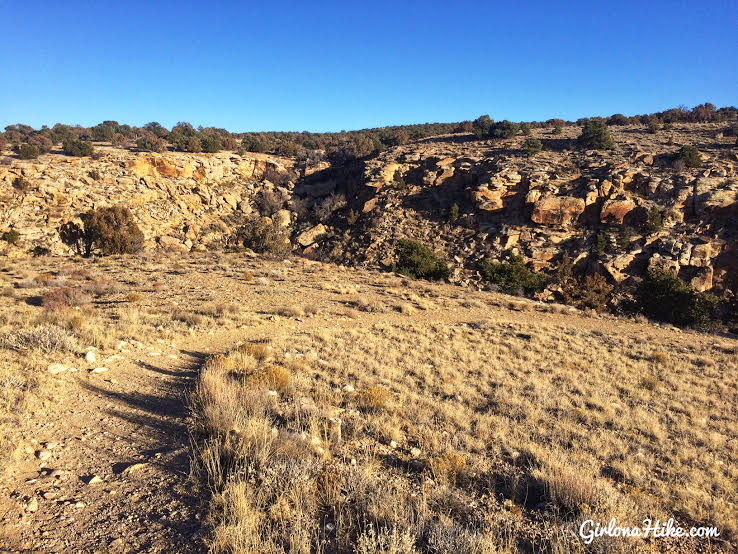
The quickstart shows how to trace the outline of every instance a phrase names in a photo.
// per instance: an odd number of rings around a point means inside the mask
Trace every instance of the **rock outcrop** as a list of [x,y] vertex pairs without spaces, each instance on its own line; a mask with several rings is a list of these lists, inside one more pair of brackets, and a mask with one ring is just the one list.
[[[267,214],[275,225],[290,232],[296,252],[342,263],[391,266],[395,242],[402,237],[417,239],[443,253],[453,266],[452,280],[474,280],[480,259],[522,255],[534,269],[553,270],[565,255],[582,269],[602,272],[612,284],[625,282],[652,267],[673,271],[700,291],[738,286],[738,196],[737,153],[729,139],[716,139],[716,124],[682,124],[663,137],[651,135],[643,128],[612,128],[618,147],[611,151],[582,151],[575,148],[576,127],[565,127],[563,135],[554,136],[546,129],[534,129],[545,150],[533,156],[522,155],[522,136],[498,141],[479,141],[454,137],[437,137],[392,148],[375,156],[335,168],[325,161],[300,169],[295,179],[294,160],[267,155],[140,153],[101,147],[99,159],[45,155],[36,161],[18,161],[0,167],[0,232],[17,231],[20,237],[16,245],[0,241],[0,254],[17,257],[34,251],[71,254],[58,238],[58,226],[92,208],[116,204],[128,205],[145,235],[145,247],[179,251],[222,245],[238,218]],[[669,163],[676,144],[700,143],[705,164],[702,168],[676,171]],[[262,200],[269,191],[281,204],[266,210]]]

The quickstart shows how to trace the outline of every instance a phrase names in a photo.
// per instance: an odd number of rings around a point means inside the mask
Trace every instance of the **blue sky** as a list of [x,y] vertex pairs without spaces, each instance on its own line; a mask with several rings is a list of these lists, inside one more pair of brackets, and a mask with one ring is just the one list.
[[0,63],[0,127],[20,121],[37,127],[58,122],[91,125],[109,118],[138,126],[154,119],[169,127],[179,120],[236,131],[281,130],[336,131],[397,124],[458,121],[489,113],[493,119],[529,120],[653,112],[682,104],[691,106],[708,100],[719,106],[738,104],[738,0],[605,2],[346,1],[174,2],[105,1],[26,2],[0,0],[4,22]]

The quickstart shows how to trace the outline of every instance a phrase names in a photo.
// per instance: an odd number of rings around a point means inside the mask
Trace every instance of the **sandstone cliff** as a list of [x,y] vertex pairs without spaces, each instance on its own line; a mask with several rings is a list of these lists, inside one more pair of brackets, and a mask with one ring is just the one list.
[[[47,155],[35,161],[0,166],[0,232],[14,229],[21,235],[17,246],[0,243],[1,254],[13,257],[36,251],[72,254],[58,239],[58,225],[93,207],[123,203],[131,208],[146,239],[146,247],[187,250],[220,247],[233,232],[232,217],[254,215],[260,210],[258,199],[265,189],[274,191],[281,200],[267,215],[291,232],[296,252],[348,264],[391,265],[394,241],[405,236],[421,240],[445,256],[453,267],[452,281],[474,281],[478,262],[485,257],[502,259],[511,254],[522,255],[537,270],[552,270],[566,254],[583,269],[600,271],[617,284],[656,266],[674,271],[700,291],[734,286],[738,268],[738,154],[732,137],[721,137],[721,124],[684,124],[652,136],[642,127],[613,127],[617,148],[611,151],[582,151],[573,146],[579,128],[567,126],[560,136],[546,129],[535,129],[533,134],[543,142],[544,152],[529,157],[522,151],[523,136],[499,141],[475,141],[470,137],[444,136],[396,147],[368,159],[353,162],[349,169],[324,163],[294,171],[295,160],[259,154],[148,154],[101,147],[99,159]],[[683,144],[694,144],[705,161],[701,169],[674,169],[672,154]],[[658,229],[649,228],[649,213],[657,213],[663,224]],[[459,217],[451,221],[451,207],[458,206]]]

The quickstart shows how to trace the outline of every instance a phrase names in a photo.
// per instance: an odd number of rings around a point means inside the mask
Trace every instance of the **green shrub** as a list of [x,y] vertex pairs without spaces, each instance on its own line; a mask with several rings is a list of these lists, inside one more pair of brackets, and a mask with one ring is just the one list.
[[622,227],[619,232],[616,238],[616,243],[619,250],[624,251],[628,249],[631,245],[633,240],[633,235],[631,229],[627,227]]
[[0,235],[0,239],[8,243],[13,245],[17,244],[20,238],[20,234],[15,230],[11,230],[4,232]]
[[613,149],[615,145],[614,141],[604,120],[600,119],[590,119],[585,123],[580,136],[577,140],[580,147],[590,149]]
[[521,131],[524,136],[531,136],[532,132],[532,127],[530,123],[526,122],[520,125],[520,129]]
[[523,143],[523,149],[529,157],[538,153],[542,150],[542,144],[540,140],[535,138],[529,137]]
[[547,284],[547,279],[545,275],[527,268],[522,258],[518,256],[511,256],[506,262],[498,262],[490,260],[484,260],[480,265],[479,269],[481,274],[484,279],[498,286],[504,291],[513,294],[519,294],[523,293],[529,295],[543,290]]
[[143,246],[143,234],[135,223],[133,216],[128,208],[121,206],[113,206],[89,211],[81,216],[82,226],[72,222],[68,222],[62,225],[59,230],[61,240],[65,244],[76,249],[78,253],[89,257],[96,248],[103,255],[121,254],[138,252]]
[[238,152],[241,155],[247,152],[263,153],[268,151],[268,144],[264,139],[258,136],[248,135],[242,139]]
[[472,129],[475,136],[479,139],[483,139],[488,137],[490,133],[490,129],[493,124],[493,120],[487,115],[483,115],[473,121],[472,125]]
[[649,234],[657,233],[662,230],[663,226],[663,218],[660,210],[655,205],[648,210],[647,219],[645,225],[645,231]]
[[675,162],[682,161],[685,167],[690,168],[698,168],[702,166],[702,157],[699,151],[694,146],[688,145],[684,145],[674,156]]
[[208,153],[216,153],[223,149],[223,143],[221,139],[216,135],[208,135],[201,138],[202,151]]
[[691,286],[668,271],[653,269],[648,271],[636,290],[636,299],[640,310],[649,318],[678,325],[694,326],[700,328],[709,327],[713,321],[713,317],[719,302],[717,296],[707,293],[694,291]]
[[459,217],[460,213],[460,209],[458,205],[459,204],[454,203],[451,207],[449,211],[449,220],[453,222],[456,221]]
[[404,238],[399,240],[395,248],[395,252],[397,256],[397,261],[392,267],[392,271],[415,278],[436,279],[444,279],[448,277],[450,273],[449,267],[443,260],[439,259],[431,249],[419,242],[409,239]]
[[190,123],[184,122],[180,122],[174,126],[168,136],[169,142],[173,145],[176,150],[195,153],[202,151],[202,144],[200,134]]
[[250,249],[257,253],[266,254],[279,258],[284,258],[290,254],[292,247],[287,232],[275,225],[269,218],[263,217],[255,217],[248,220],[237,229],[235,238],[236,244]]
[[605,254],[607,248],[608,242],[608,236],[604,233],[601,232],[596,235],[595,242],[595,252],[601,256]]
[[17,148],[18,157],[25,160],[38,158],[40,151],[39,147],[34,145],[23,143]]
[[653,121],[649,121],[647,128],[648,128],[648,132],[651,134],[656,134],[659,130],[659,126],[658,122],[651,120]]
[[93,145],[88,141],[70,139],[63,142],[63,151],[65,155],[80,157],[91,156],[93,152]]
[[143,130],[136,142],[137,149],[140,151],[159,152],[163,152],[167,150],[167,144],[166,140],[149,131]]
[[490,125],[490,137],[496,139],[505,139],[513,137],[519,132],[519,125],[508,120],[504,120]]
[[628,118],[622,114],[618,113],[619,114],[614,114],[608,118],[607,123],[609,125],[616,126],[620,126],[627,125],[628,121]]

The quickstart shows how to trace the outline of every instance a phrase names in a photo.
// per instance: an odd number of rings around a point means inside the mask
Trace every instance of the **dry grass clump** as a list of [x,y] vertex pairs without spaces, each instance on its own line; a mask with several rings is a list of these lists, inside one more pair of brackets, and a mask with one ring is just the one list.
[[666,364],[669,360],[669,355],[662,351],[655,351],[650,354],[650,360],[655,363],[660,365]]
[[455,452],[449,451],[440,456],[436,456],[430,460],[430,468],[436,480],[448,484],[455,485],[461,479],[463,479],[468,468],[466,460],[463,456]]
[[234,303],[225,303],[219,302],[217,303],[209,303],[202,306],[197,309],[197,313],[202,315],[211,317],[215,319],[219,319],[228,316],[233,316],[239,312],[239,307]]
[[388,402],[392,395],[386,388],[380,385],[374,385],[358,391],[357,398],[357,404],[361,409],[371,411],[377,411],[386,408]]
[[56,325],[38,325],[28,328],[22,328],[3,335],[0,339],[0,348],[18,351],[37,351],[47,354],[62,352],[72,352],[76,351],[78,347],[74,338],[68,334],[66,330]]
[[203,322],[203,317],[199,314],[188,310],[182,309],[175,309],[172,313],[172,320],[177,321],[184,323],[189,327],[195,327],[199,325]]
[[137,292],[134,291],[129,293],[126,298],[128,302],[133,303],[137,303],[143,300],[143,296],[141,293]]
[[276,311],[277,315],[290,318],[299,318],[305,315],[304,309],[300,306],[293,305],[279,308]]
[[362,312],[373,313],[385,313],[388,311],[388,307],[381,301],[377,300],[369,300],[360,296],[359,298],[353,301],[352,304],[356,309]]
[[[353,397],[328,391],[308,377],[312,370],[301,364],[306,375],[292,375],[279,363],[261,361],[250,354],[259,345],[248,343],[225,355],[213,356],[202,369],[193,406],[195,421],[194,435],[198,450],[197,468],[213,489],[212,518],[214,529],[209,547],[214,552],[328,552],[397,553],[434,552],[495,552],[492,546],[502,544],[498,535],[489,533],[483,520],[469,526],[450,522],[441,528],[436,524],[447,503],[442,499],[429,501],[416,485],[378,464],[375,454],[357,445],[353,439],[362,439],[366,417],[336,407]],[[463,460],[450,454],[438,458],[438,469],[453,480],[466,469]],[[375,403],[385,404],[390,393],[381,386],[362,388]],[[265,393],[264,388],[279,388],[288,393],[281,399]],[[487,544],[486,550],[468,549],[471,544]],[[384,416],[377,414],[369,416],[378,424]],[[336,432],[344,422],[344,437]]]

